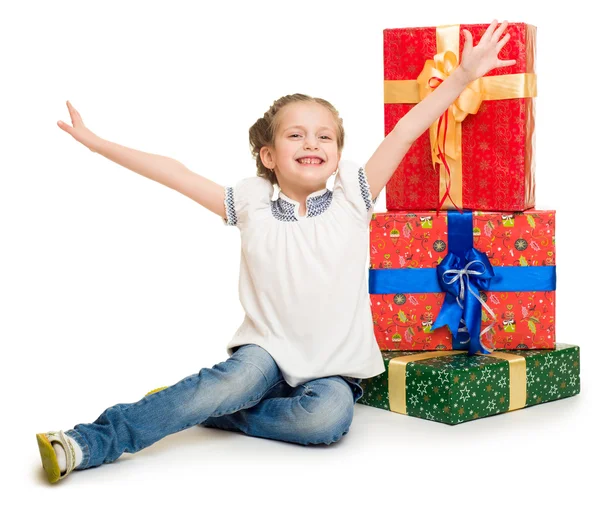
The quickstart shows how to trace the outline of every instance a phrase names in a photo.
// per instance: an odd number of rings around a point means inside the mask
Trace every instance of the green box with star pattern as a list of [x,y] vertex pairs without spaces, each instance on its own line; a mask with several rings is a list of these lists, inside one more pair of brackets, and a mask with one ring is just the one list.
[[[497,351],[490,355],[469,355],[464,352],[455,351],[443,356],[432,352],[428,353],[405,351],[382,351],[386,370],[380,375],[362,380],[363,395],[357,402],[362,404],[452,425],[517,409],[576,395],[580,392],[580,351],[578,346],[562,344],[557,344],[554,350],[525,350]],[[417,361],[406,361],[412,358],[424,358]]]

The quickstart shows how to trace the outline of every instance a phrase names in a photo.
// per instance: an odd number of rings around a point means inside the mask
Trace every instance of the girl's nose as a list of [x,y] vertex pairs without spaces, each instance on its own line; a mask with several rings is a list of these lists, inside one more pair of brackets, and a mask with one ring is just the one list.
[[305,145],[304,145],[306,149],[311,148],[318,148],[318,144],[316,139],[313,139],[309,137],[308,136],[305,140]]

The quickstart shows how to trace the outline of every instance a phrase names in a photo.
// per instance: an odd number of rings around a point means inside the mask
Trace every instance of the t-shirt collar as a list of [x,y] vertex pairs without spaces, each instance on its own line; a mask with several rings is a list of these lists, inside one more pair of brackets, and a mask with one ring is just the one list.
[[[279,190],[279,198],[280,198],[289,203],[300,206],[299,202],[290,198],[283,193],[283,191]],[[323,188],[323,189],[316,191],[312,193],[307,196],[307,202],[309,198],[310,198],[323,196],[328,190],[327,188]]]
[[309,199],[315,198],[317,200],[325,196],[329,191],[329,189],[325,187],[325,188],[319,190],[311,193],[307,196],[306,203],[306,212],[305,216],[300,216],[299,211],[300,203],[297,201],[290,198],[286,195],[280,189],[278,196],[278,201],[287,203],[292,206],[296,218],[298,219],[301,217],[307,217],[309,210]]

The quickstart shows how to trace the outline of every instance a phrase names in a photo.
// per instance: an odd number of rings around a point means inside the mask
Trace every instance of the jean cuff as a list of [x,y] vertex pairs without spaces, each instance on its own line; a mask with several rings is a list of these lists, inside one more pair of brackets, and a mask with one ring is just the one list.
[[81,434],[76,431],[72,429],[65,432],[65,434],[71,437],[77,442],[80,447],[82,451],[82,460],[76,468],[78,470],[86,469],[89,464],[90,458],[90,451],[89,446]]

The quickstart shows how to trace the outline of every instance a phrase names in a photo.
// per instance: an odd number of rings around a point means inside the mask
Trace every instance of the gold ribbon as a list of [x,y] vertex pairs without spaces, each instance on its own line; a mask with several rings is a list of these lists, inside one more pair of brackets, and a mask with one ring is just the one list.
[[526,405],[527,388],[526,377],[526,362],[525,357],[509,353],[501,352],[494,352],[484,355],[508,361],[509,367],[509,406],[508,411],[510,411],[522,408]]
[[[388,390],[390,411],[403,414],[407,414],[406,391],[406,368],[408,363],[442,356],[453,355],[468,352],[455,350],[453,351],[431,351],[396,357],[389,361],[388,370]],[[483,355],[508,361],[509,367],[509,411],[522,408],[526,405],[526,362],[525,357],[503,352],[494,352]]]
[[[483,101],[535,97],[537,93],[536,75],[531,72],[498,76],[482,77],[470,83],[444,114],[429,129],[433,165],[444,165],[445,172],[441,173],[439,187],[440,209],[450,209],[454,207],[462,208],[462,135],[461,124],[468,114],[476,114]],[[460,25],[445,25],[436,28],[437,53],[432,60],[427,60],[417,80],[384,80],[384,103],[418,103],[431,93],[455,70],[459,62],[459,47]]]

